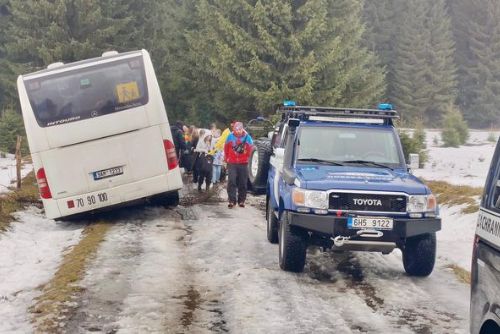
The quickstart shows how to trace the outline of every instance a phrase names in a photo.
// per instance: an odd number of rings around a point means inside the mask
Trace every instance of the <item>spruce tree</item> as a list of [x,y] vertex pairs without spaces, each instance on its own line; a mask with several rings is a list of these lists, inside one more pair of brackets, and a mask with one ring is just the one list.
[[398,26],[400,22],[399,18],[403,9],[403,2],[399,0],[378,0],[376,1],[364,1],[363,19],[367,27],[364,37],[364,43],[370,51],[374,52],[378,57],[381,67],[385,67],[386,71],[386,85],[387,87],[385,96],[393,96],[394,86],[394,68],[396,57],[394,50],[396,46],[396,37],[400,31]]
[[214,95],[222,102],[219,106],[222,110],[238,110],[242,115],[255,108],[259,110],[271,110],[273,105],[287,98],[306,104],[364,106],[371,105],[377,101],[384,89],[383,72],[376,64],[375,56],[361,45],[363,29],[361,22],[361,1],[339,0],[311,0],[303,1],[265,0],[254,1],[244,0],[200,0],[196,7],[199,26],[188,34],[187,41],[195,60],[196,70],[212,80],[217,91]]
[[15,87],[15,78],[12,69],[12,65],[7,59],[5,44],[7,41],[7,29],[10,18],[10,13],[9,2],[6,0],[0,0],[0,117],[6,108],[12,108],[14,104],[16,94]]
[[[220,106],[232,103],[233,111],[239,110],[237,103],[242,103],[231,96],[224,96],[224,90],[205,72],[197,70],[200,66],[200,60],[195,56],[195,52],[189,47],[188,38],[191,33],[199,30],[199,22],[196,18],[196,7],[197,1],[190,0],[186,1],[166,0],[165,4],[166,12],[164,21],[166,25],[166,35],[165,40],[161,42],[166,48],[165,69],[163,73],[165,76],[163,93],[164,100],[170,117],[193,123],[199,126],[206,126],[215,120],[226,122],[237,115],[226,115]],[[194,46],[196,50],[200,46]]]
[[450,103],[454,102],[456,98],[457,90],[456,66],[454,57],[455,47],[451,27],[451,21],[445,0],[431,0],[430,3],[427,22],[430,33],[430,46],[428,58],[429,74],[429,84],[432,88],[429,98],[430,104],[427,110],[427,117],[431,124],[438,124],[448,109]]
[[116,0],[108,1],[86,0],[57,0],[53,1],[11,0],[12,21],[8,33],[10,37],[8,42],[9,58],[22,65],[22,69],[16,69],[17,72],[26,72],[39,68],[56,61],[70,62],[97,56],[108,50],[127,51],[144,48],[148,50],[152,57],[161,87],[164,88],[168,79],[168,71],[167,66],[169,59],[166,45],[168,44],[168,25],[169,19],[167,11],[169,3],[165,1],[132,0]]
[[406,22],[401,28],[395,42],[394,85],[394,89],[389,99],[394,102],[401,114],[402,118],[405,123],[412,123],[418,120],[424,121],[425,115],[425,106],[429,105],[428,97],[430,92],[424,76],[426,71],[425,52],[426,40],[429,39],[427,30],[422,28],[422,24],[426,17],[426,7],[423,2],[414,0],[409,0],[405,9],[400,18],[400,22]]
[[126,6],[120,1],[101,2],[96,0],[56,0],[52,1],[42,0],[11,0],[11,9],[12,17],[9,32],[9,41],[7,45],[10,57],[23,64],[29,69],[38,68],[57,61],[68,62],[98,56],[104,51],[112,49],[122,50],[112,43],[118,35],[127,33],[128,25],[132,20]]
[[498,107],[500,103],[500,20],[500,0],[457,0],[452,2],[454,35],[457,43],[456,59],[459,67],[459,84],[458,105],[464,112],[464,117],[471,125],[482,127],[500,125],[500,111]]
[[447,105],[455,99],[456,89],[456,70],[453,56],[454,48],[451,34],[450,21],[447,11],[445,0],[408,0],[399,21],[399,32],[395,40],[395,48],[396,58],[394,66],[394,89],[391,97],[402,114],[403,120],[410,124],[416,121],[421,121],[428,125],[431,124],[435,125],[446,111]]

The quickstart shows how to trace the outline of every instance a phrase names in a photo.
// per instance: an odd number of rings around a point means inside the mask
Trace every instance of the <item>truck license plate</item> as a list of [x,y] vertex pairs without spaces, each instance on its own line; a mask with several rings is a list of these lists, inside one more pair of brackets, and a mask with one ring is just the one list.
[[103,170],[93,172],[93,176],[94,180],[98,180],[114,176],[123,174],[123,166],[118,166],[120,167],[115,167]]
[[366,217],[360,216],[362,217],[348,217],[348,229],[364,229],[385,230],[393,230],[393,219],[384,217]]

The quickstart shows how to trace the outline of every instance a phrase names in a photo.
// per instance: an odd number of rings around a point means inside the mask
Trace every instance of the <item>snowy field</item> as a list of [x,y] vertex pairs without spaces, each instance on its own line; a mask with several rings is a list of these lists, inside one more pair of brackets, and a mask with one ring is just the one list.
[[[262,197],[250,197],[251,205],[229,211],[224,203],[183,207],[173,210],[156,207],[143,207],[116,211],[116,220],[78,283],[83,292],[75,297],[74,308],[69,318],[60,319],[67,333],[111,332],[126,333],[152,332],[173,333],[332,333],[410,333],[468,333],[469,286],[459,281],[448,266],[453,263],[469,270],[472,242],[477,214],[461,214],[461,207],[441,207],[443,227],[438,234],[438,256],[434,272],[429,278],[412,278],[405,275],[399,249],[388,255],[355,252],[342,254],[310,249],[304,274],[292,274],[281,271],[278,265],[278,247],[266,241]],[[65,253],[81,240],[83,224],[46,220],[40,210],[32,208],[16,215],[16,222],[0,236],[0,333],[29,333],[34,331],[30,307],[41,292],[39,287],[48,282],[56,271]],[[431,180],[444,180],[456,184],[483,185],[495,146],[486,140],[489,133],[472,131],[468,145],[455,149],[444,149],[432,143],[437,131],[428,131],[427,136],[430,159],[425,168],[415,171],[415,175]],[[0,169],[0,177],[10,182],[5,169]],[[11,157],[0,162],[5,165],[13,162]]]
[[[419,177],[429,180],[445,181],[452,184],[459,185],[467,185],[475,187],[483,187],[486,179],[495,148],[496,144],[487,140],[490,132],[486,131],[470,130],[470,137],[465,145],[457,148],[442,148],[441,131],[437,130],[426,130],[426,136],[427,148],[429,155],[429,160],[423,169],[414,170],[414,174]],[[497,140],[499,136],[500,132],[492,132]],[[437,146],[435,142],[435,137],[437,140]]]
[[[442,148],[441,131],[437,130],[426,130],[426,137],[427,150],[429,154],[429,160],[422,169],[413,170],[415,176],[428,180],[444,181],[456,185],[464,185],[483,188],[495,149],[496,143],[488,142],[489,131],[471,130],[469,139],[466,144],[457,148]],[[452,264],[456,264],[469,271],[471,260],[473,241],[477,218],[477,213],[467,214],[460,213],[463,207],[456,206],[452,207],[441,206],[442,231],[437,234],[438,240],[438,257]],[[500,132],[492,132],[497,140]]]
[[[15,186],[16,178],[16,163],[15,156],[11,154],[6,154],[5,158],[0,157],[0,193],[9,191],[9,187]],[[32,166],[29,164],[25,164],[22,169],[21,172],[22,177],[26,176],[32,169]]]

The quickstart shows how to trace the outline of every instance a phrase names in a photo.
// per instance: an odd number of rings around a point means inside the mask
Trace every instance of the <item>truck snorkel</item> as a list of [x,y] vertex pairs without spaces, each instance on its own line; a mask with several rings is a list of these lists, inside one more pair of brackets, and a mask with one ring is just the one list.
[[295,141],[295,137],[297,128],[300,124],[300,120],[295,118],[289,118],[288,121],[288,132],[286,142],[284,159],[283,166],[283,178],[287,184],[291,185],[294,184],[296,178],[296,174],[293,168],[293,156]]

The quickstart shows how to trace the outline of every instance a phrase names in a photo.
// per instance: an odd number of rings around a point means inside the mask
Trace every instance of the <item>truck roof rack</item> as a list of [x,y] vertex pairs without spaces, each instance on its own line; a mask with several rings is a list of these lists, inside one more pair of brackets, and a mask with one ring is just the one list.
[[[393,125],[393,119],[398,119],[399,117],[396,110],[380,109],[370,109],[350,108],[328,107],[306,106],[295,106],[280,106],[277,111],[277,112],[282,114],[282,119],[284,120],[288,118],[297,118],[301,120],[309,120],[311,116],[317,116],[324,117],[326,122],[328,118],[332,119],[339,118],[352,119],[352,123],[361,123],[363,120],[374,119],[382,120],[383,124]],[[354,121],[354,119],[358,119],[358,121]]]

